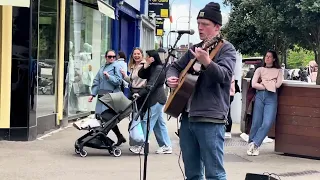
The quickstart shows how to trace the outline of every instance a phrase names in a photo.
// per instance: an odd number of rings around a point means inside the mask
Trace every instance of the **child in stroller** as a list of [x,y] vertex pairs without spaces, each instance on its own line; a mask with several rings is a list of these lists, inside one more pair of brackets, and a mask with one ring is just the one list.
[[98,149],[104,149],[108,150],[110,154],[112,154],[116,157],[121,156],[121,149],[113,145],[114,141],[107,136],[110,130],[122,120],[130,115],[132,111],[132,105],[135,100],[131,101],[121,92],[114,93],[109,93],[97,99],[109,108],[95,118],[101,121],[101,125],[97,127],[90,127],[90,124],[86,129],[90,131],[75,141],[75,152],[82,157],[86,157],[88,152],[82,148],[87,147]]

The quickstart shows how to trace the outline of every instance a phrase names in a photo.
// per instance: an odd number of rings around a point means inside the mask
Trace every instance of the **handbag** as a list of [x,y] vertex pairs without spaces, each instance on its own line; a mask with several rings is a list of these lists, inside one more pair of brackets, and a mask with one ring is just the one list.
[[279,176],[273,173],[269,174],[271,173],[256,174],[252,173],[247,173],[246,176],[245,180],[281,180]]
[[137,104],[138,103],[134,102],[133,105],[134,106],[131,120],[129,124],[129,130],[128,128],[129,134],[129,145],[132,146],[137,145],[141,145],[144,141],[144,133],[142,127],[140,118],[139,117],[136,121],[134,120],[133,120],[136,115],[138,111]]

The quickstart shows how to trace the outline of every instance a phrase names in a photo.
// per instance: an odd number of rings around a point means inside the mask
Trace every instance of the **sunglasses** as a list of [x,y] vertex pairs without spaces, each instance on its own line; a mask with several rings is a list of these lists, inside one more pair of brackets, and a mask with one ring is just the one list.
[[105,56],[110,59],[112,58],[116,58],[116,56]]

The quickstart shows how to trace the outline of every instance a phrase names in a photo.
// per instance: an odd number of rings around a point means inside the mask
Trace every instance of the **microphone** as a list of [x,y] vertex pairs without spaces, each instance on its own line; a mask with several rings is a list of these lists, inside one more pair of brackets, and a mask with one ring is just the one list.
[[173,30],[169,32],[175,32],[181,34],[188,34],[192,35],[196,32],[192,29],[188,30]]

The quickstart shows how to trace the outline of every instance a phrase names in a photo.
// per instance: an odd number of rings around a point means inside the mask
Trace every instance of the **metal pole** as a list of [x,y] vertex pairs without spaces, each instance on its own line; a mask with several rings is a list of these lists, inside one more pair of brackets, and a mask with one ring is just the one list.
[[[169,50],[169,46],[171,43],[171,35],[170,31],[172,30],[172,24],[170,19],[170,24],[169,37],[169,43],[167,40],[167,47]],[[171,4],[169,7],[170,16],[172,16],[171,13]]]
[[[189,31],[191,27],[190,23],[191,25],[191,4],[192,0],[189,0],[189,18],[188,27]],[[188,46],[187,46],[189,50],[190,46],[189,48],[190,44],[189,46],[190,42],[190,34],[188,34]]]

